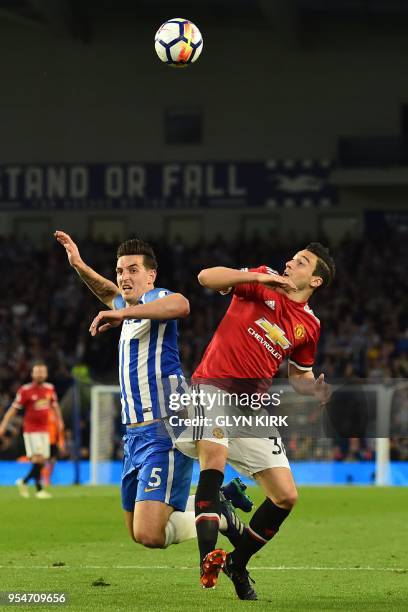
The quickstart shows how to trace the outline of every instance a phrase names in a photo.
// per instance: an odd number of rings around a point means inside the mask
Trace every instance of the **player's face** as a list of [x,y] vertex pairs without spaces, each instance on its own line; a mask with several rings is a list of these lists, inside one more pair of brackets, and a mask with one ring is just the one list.
[[298,290],[299,291],[307,289],[315,289],[322,284],[322,278],[313,274],[317,263],[317,256],[309,251],[303,250],[295,254],[295,255],[290,261],[286,262],[286,266],[284,271],[284,275],[288,276],[295,284]]
[[33,367],[31,375],[32,377],[32,381],[36,384],[41,384],[45,382],[47,380],[48,376],[48,371],[47,366],[43,365],[37,365]]
[[130,304],[136,304],[139,298],[147,291],[153,288],[154,283],[156,276],[156,271],[146,268],[144,264],[144,259],[143,255],[126,255],[119,258],[117,262],[116,272],[117,276],[117,284],[120,290],[122,296],[125,301]]

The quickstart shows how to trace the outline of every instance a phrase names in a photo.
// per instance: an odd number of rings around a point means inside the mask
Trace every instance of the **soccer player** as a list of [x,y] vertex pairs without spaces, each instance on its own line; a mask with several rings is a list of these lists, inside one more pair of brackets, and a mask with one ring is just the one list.
[[[219,394],[223,389],[231,392],[231,385],[252,381],[256,387],[273,378],[283,360],[287,357],[289,381],[298,393],[315,396],[321,404],[329,400],[330,390],[322,373],[316,380],[312,371],[321,325],[307,303],[314,291],[329,284],[334,277],[335,265],[327,250],[319,243],[311,243],[287,262],[282,277],[264,265],[257,268],[240,270],[218,267],[202,270],[198,277],[200,284],[225,294],[233,291],[233,299],[193,376],[197,392],[201,389]],[[240,437],[228,439],[227,434],[219,428],[212,430],[202,427],[192,430],[191,440],[180,438],[175,445],[186,453],[199,458],[201,471],[195,498],[197,534],[201,560],[201,583],[204,588],[214,587],[221,569],[232,579],[238,596],[242,599],[257,599],[246,568],[249,559],[275,536],[284,520],[288,517],[297,499],[297,491],[280,437]],[[220,516],[218,492],[222,483],[226,460],[240,471],[255,478],[267,497],[253,515],[248,528],[233,552],[229,554],[217,547],[218,521],[213,519]],[[197,406],[196,415],[203,415],[203,406]]]
[[49,413],[54,412],[60,429],[64,426],[54,386],[47,382],[48,372],[46,364],[42,362],[38,362],[33,365],[31,373],[32,382],[24,385],[18,389],[15,400],[4,416],[0,426],[0,436],[4,435],[10,420],[20,411],[24,410],[23,419],[23,432],[26,454],[31,462],[31,469],[24,479],[18,479],[16,483],[21,496],[26,498],[30,495],[27,483],[33,478],[36,488],[36,497],[40,499],[50,498],[51,494],[43,489],[41,482],[41,471],[50,456],[49,419]]
[[[65,248],[69,262],[91,290],[110,310],[100,312],[91,324],[90,331],[93,336],[122,325],[119,347],[119,378],[121,390],[122,421],[126,426],[121,491],[126,525],[133,540],[151,548],[162,548],[196,536],[194,510],[185,511],[190,489],[193,461],[175,448],[167,422],[169,411],[169,396],[176,391],[182,393],[186,388],[179,357],[177,323],[176,319],[189,315],[189,302],[183,295],[154,286],[158,265],[152,248],[142,240],[134,239],[122,243],[118,248],[116,269],[117,285],[97,273],[83,262],[77,246],[68,234],[58,230],[54,236]],[[243,530],[243,525],[228,504],[223,504],[225,534],[235,540]]]

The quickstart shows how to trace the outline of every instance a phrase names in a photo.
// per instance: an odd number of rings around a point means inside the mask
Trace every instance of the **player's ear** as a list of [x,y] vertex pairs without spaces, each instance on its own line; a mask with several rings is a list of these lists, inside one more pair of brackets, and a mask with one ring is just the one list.
[[323,280],[322,277],[318,276],[312,276],[311,278],[310,285],[313,289],[317,289],[319,287],[323,284]]
[[149,279],[152,284],[154,284],[157,274],[157,270],[153,269],[150,269],[148,272]]

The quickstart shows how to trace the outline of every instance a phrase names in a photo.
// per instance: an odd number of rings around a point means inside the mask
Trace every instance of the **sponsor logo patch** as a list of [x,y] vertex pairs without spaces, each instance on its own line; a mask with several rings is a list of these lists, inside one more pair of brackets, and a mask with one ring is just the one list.
[[273,344],[278,345],[285,350],[289,348],[290,344],[289,340],[286,337],[284,332],[277,324],[273,324],[269,322],[266,318],[256,320],[256,324],[262,328],[266,336]]
[[225,437],[224,434],[224,432],[222,428],[217,427],[213,429],[212,434],[216,439],[221,439]]
[[305,337],[306,333],[305,327],[301,324],[297,324],[294,329],[294,334],[296,339],[301,339]]

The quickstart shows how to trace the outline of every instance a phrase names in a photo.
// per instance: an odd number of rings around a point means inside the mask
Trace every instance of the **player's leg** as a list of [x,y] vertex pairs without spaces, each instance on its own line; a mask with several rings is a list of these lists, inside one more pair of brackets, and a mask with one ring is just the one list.
[[286,466],[267,469],[259,472],[254,475],[267,497],[253,515],[246,532],[231,555],[232,560],[238,567],[245,568],[250,558],[271,540],[278,532],[282,524],[289,515],[297,500],[297,492],[291,471]]
[[[191,442],[195,443],[195,451],[200,464],[200,474],[195,497],[195,508],[197,535],[201,565],[208,554],[215,549],[220,525],[221,511],[220,489],[224,478],[224,473],[228,452],[228,439],[225,432],[219,427],[214,427],[216,415],[224,413],[221,390],[211,385],[197,385],[193,387],[195,393],[199,394],[199,402],[193,402],[189,408],[189,415],[197,425],[187,427],[177,439],[176,446],[183,452],[190,453]],[[210,403],[210,398],[216,401]]]
[[230,461],[232,465],[241,471],[254,477],[263,489],[267,497],[253,515],[247,529],[232,553],[227,555],[224,571],[233,581],[239,599],[256,599],[256,594],[251,584],[250,578],[246,568],[249,559],[274,537],[296,502],[297,496],[296,488],[281,440],[277,438],[267,439],[254,439],[234,439],[230,445]]
[[44,466],[50,457],[50,440],[48,432],[40,432],[33,434],[36,451],[36,455],[33,455],[32,461],[37,463],[38,466],[35,478],[36,493],[36,497],[40,499],[47,499],[52,497],[50,493],[44,490],[41,479],[41,473]]
[[31,464],[29,472],[26,475],[22,480],[24,484],[28,484],[29,481],[33,479],[35,481],[37,481],[39,475],[38,472],[39,470],[41,473],[41,461],[38,461],[38,456],[33,456],[31,457],[30,458]]
[[42,487],[41,482],[41,471],[45,461],[45,457],[49,452],[49,437],[47,446],[46,434],[34,432],[32,433],[24,433],[24,439],[26,454],[31,462],[31,468],[27,475],[22,479],[16,481],[20,494],[24,497],[28,497],[29,493],[27,485],[30,480],[34,480],[37,492],[41,491]]
[[20,493],[22,496],[27,497],[29,494],[27,485],[32,478],[34,478],[37,470],[37,465],[33,462],[32,458],[35,452],[32,442],[32,434],[28,433],[24,433],[23,435],[26,455],[31,463],[29,471],[24,478],[16,481],[17,486],[19,487]]
[[134,541],[147,547],[156,548],[163,548],[165,544],[165,531],[168,520],[173,510],[169,505],[159,501],[136,501],[139,481],[137,470],[134,470],[122,480],[122,503],[124,510],[125,523],[130,536]]
[[45,464],[45,459],[42,455],[38,454],[32,456],[31,460],[35,469],[35,473],[33,477],[34,482],[36,487],[37,492],[38,491],[42,489],[41,476],[41,471],[43,468]]
[[34,483],[36,488],[36,492],[35,494],[37,498],[42,499],[46,499],[52,496],[50,493],[44,490],[42,480],[42,472],[46,464],[47,458],[41,455],[37,455],[32,458],[33,463],[35,463],[36,467],[34,478]]
[[45,464],[42,470],[41,475],[41,479],[45,486],[50,485],[53,472],[54,472],[58,454],[58,449],[57,444],[53,443],[50,446],[50,458]]
[[146,501],[136,503],[133,513],[125,511],[125,522],[131,537],[134,541],[143,545],[149,548],[166,548],[172,544],[177,544],[196,537],[195,522],[195,516],[193,511],[189,511],[181,512],[162,502]]
[[197,536],[201,563],[207,554],[216,548],[220,522],[221,511],[220,490],[224,477],[225,466],[228,454],[228,440],[224,444],[220,441],[215,442],[207,440],[201,440],[197,442],[197,452],[200,465],[200,474],[195,497],[195,509]]
[[[239,478],[235,478],[220,489],[220,512],[219,531],[228,539],[234,547],[241,537],[246,527],[245,523],[240,519],[236,513],[236,507],[248,513],[252,508],[253,502],[245,493],[246,486],[241,482]],[[197,443],[194,440],[178,439],[175,446],[184,454],[194,459],[198,459]],[[195,511],[195,495],[190,495],[187,500],[186,511]]]
[[189,495],[193,461],[177,450],[160,443],[146,458],[144,463],[139,470],[133,470],[122,479],[122,502],[125,513],[125,521],[129,532],[133,540],[147,547],[156,548],[163,548],[186,540],[195,537],[195,517],[194,512],[185,510]]
[[[162,441],[146,459],[139,473],[139,482],[135,508],[134,525],[134,532],[137,540],[143,539],[146,546],[151,545],[145,541],[152,541],[162,547],[166,547],[195,537],[195,517],[193,511],[185,511],[190,491],[193,464],[193,460]],[[162,502],[156,510],[157,516],[156,528],[146,504],[141,504],[148,501]]]
[[[225,561],[226,552],[216,548],[217,540],[222,520],[225,535],[232,541],[236,542],[241,536],[245,527],[226,500],[220,501],[220,491],[224,476],[224,472],[228,451],[228,439],[214,437],[214,428],[203,425],[196,428],[189,427],[179,436],[176,442],[176,447],[189,456],[198,458],[200,463],[200,475],[195,497],[195,508],[197,535],[200,557],[200,578],[203,588],[211,588],[215,586],[219,572]],[[200,418],[200,411],[198,410],[196,417]]]
[[[134,531],[134,516],[135,502],[137,494],[138,480],[138,471],[134,469],[122,474],[121,490],[122,507],[124,511],[124,518],[126,527],[131,538],[136,542]],[[126,469],[126,463],[124,463],[123,469]],[[125,448],[125,461],[126,459],[126,446]]]
[[173,511],[172,507],[165,503],[157,501],[139,501],[135,503],[133,522],[133,533],[135,541],[149,548],[164,548],[166,543],[166,526]]

